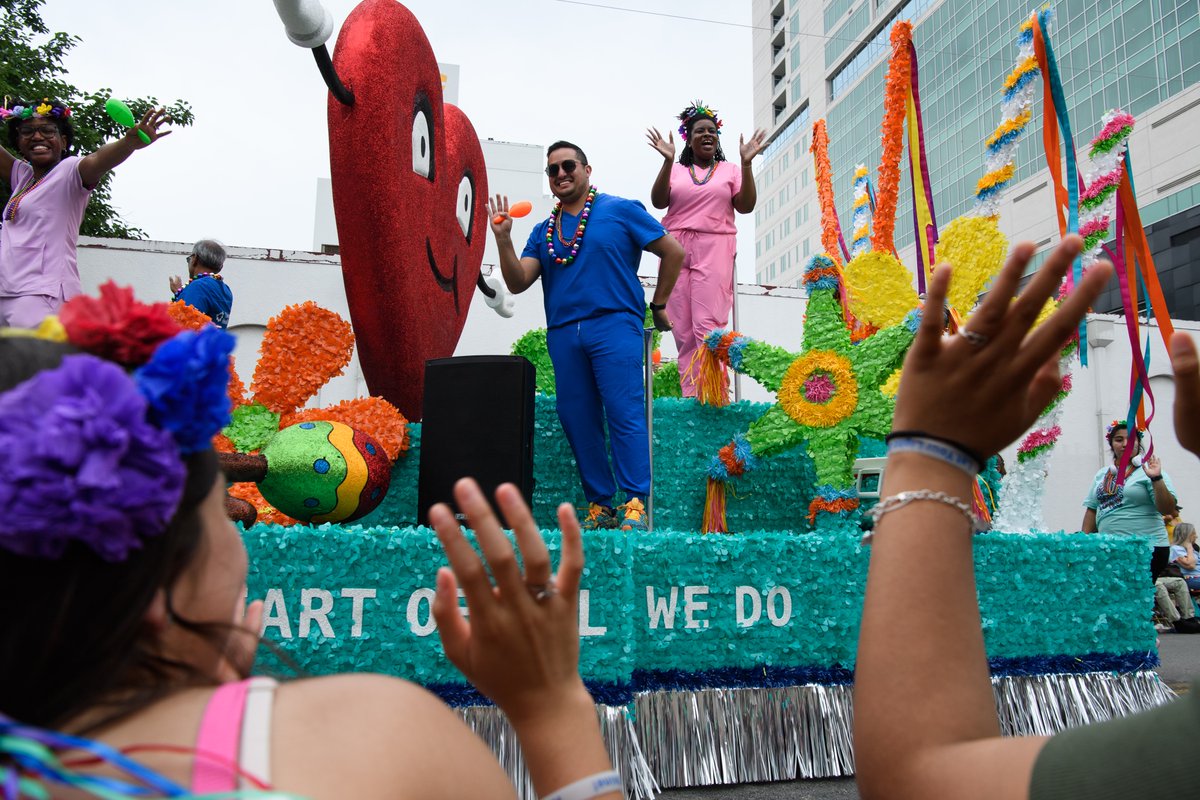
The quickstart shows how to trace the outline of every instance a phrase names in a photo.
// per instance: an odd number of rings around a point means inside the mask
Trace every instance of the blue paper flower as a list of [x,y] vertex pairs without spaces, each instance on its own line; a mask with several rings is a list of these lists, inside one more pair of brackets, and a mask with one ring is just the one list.
[[231,417],[231,403],[227,394],[229,375],[229,358],[235,343],[234,336],[214,327],[208,326],[199,331],[183,331],[161,345],[148,362],[134,373],[134,380],[150,404],[152,420],[173,434],[180,451],[185,455],[209,448],[214,435],[230,423]]

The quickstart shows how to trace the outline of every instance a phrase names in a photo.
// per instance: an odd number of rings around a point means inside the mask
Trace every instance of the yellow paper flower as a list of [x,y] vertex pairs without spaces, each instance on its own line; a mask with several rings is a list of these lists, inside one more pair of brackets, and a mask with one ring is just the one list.
[[886,252],[871,251],[855,256],[845,268],[845,280],[848,290],[850,311],[857,318],[880,328],[890,327],[901,322],[909,312],[917,307],[917,297],[913,285],[912,275],[896,257]]
[[812,351],[795,360],[785,375],[778,393],[778,399],[785,412],[798,423],[812,427],[825,428],[834,426],[852,414],[858,404],[858,388],[849,358],[832,351]]
[[902,368],[897,368],[879,389],[886,397],[895,397],[898,391],[900,381],[902,374]]
[[40,115],[49,115],[54,107],[48,103],[42,103],[36,107],[36,113]]
[[1000,231],[996,220],[988,217],[963,216],[954,220],[941,231],[936,250],[938,264],[946,262],[952,265],[952,279],[948,294],[949,305],[966,317],[976,302],[978,297],[1003,265],[1007,251],[1007,240]]

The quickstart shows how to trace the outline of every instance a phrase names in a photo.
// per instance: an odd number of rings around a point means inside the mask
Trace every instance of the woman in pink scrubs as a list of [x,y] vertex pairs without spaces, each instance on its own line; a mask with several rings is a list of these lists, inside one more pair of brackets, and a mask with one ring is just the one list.
[[69,153],[73,140],[70,109],[60,102],[45,100],[32,104],[17,103],[8,108],[0,108],[0,118],[6,123],[8,144],[19,156],[0,146],[0,177],[8,181],[13,193],[0,215],[0,327],[35,327],[46,315],[55,313],[65,300],[82,293],[75,254],[79,231],[90,194],[107,172],[126,160],[134,151],[149,145],[137,136],[140,129],[152,142],[170,132],[157,130],[166,120],[166,109],[150,110],[125,135],[82,158]]
[[739,166],[728,163],[719,142],[721,123],[716,112],[697,100],[679,115],[681,123],[678,130],[685,146],[676,164],[673,134],[664,139],[655,127],[647,130],[648,143],[665,158],[650,193],[654,208],[669,209],[661,223],[683,245],[686,254],[681,273],[667,305],[677,347],[683,396],[696,397],[696,370],[690,369],[692,359],[708,331],[727,326],[733,298],[736,233],[733,211],[744,214],[754,211],[757,195],[750,163],[765,147],[765,130],[757,130],[748,142],[739,136]]

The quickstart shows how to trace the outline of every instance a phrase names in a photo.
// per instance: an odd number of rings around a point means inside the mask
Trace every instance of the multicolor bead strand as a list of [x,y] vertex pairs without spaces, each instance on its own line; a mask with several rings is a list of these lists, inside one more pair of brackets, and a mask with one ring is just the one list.
[[697,179],[694,164],[689,165],[688,168],[691,179],[694,185],[704,185],[708,183],[715,172],[717,162],[713,161],[703,179]]
[[174,299],[178,299],[185,288],[193,282],[202,278],[211,278],[219,281],[223,281],[223,277],[219,274],[206,272],[201,272],[193,277],[189,278],[188,282],[174,295]]
[[[561,200],[556,204],[549,218],[546,233],[546,239],[549,257],[555,264],[567,266],[574,262],[582,245],[592,205],[598,193],[598,189],[593,185],[589,190],[588,196],[580,216],[575,233],[569,241],[561,239],[561,228],[562,206]],[[565,257],[560,256],[555,252],[554,241],[556,229],[559,233],[559,242],[571,248],[569,255]]]
[[14,193],[5,207],[3,217],[4,221],[12,221],[16,218],[21,201],[35,189],[47,178],[50,173],[46,173],[17,192]]

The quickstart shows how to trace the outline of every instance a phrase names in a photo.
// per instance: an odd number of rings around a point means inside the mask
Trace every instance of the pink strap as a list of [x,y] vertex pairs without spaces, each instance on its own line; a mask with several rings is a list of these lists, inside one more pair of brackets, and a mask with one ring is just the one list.
[[239,761],[239,749],[243,715],[250,681],[244,681],[223,684],[214,692],[207,705],[201,721],[196,741],[196,750],[208,754],[209,757],[195,759],[193,764],[192,791],[199,794],[232,791],[238,789],[238,776],[235,768]]

